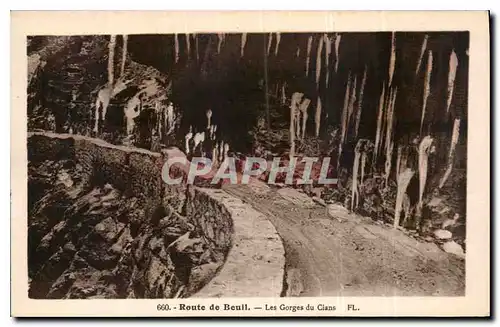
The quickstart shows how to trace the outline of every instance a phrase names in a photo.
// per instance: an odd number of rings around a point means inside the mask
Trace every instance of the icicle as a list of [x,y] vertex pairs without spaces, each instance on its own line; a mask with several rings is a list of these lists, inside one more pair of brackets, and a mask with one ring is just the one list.
[[195,40],[195,48],[196,56],[196,60],[199,61],[199,44],[198,35],[194,33],[193,32],[193,36]]
[[385,138],[387,121],[388,113],[392,96],[392,91],[393,90],[388,87],[387,87],[384,101],[383,102],[383,109],[384,107],[383,116],[381,122],[381,130],[379,145],[378,154],[385,152],[386,147],[385,145],[386,141]]
[[319,88],[319,83],[321,72],[321,63],[323,43],[324,43],[322,39],[319,39],[317,51],[316,68],[316,83],[318,90]]
[[400,144],[398,147],[397,152],[396,172],[396,176],[399,176],[400,168],[401,164],[401,160],[402,150],[403,145]]
[[449,111],[453,95],[454,85],[456,76],[456,72],[458,64],[458,59],[456,54],[454,50],[452,50],[452,52],[450,56],[449,65],[448,85],[447,92],[447,108],[446,113],[450,112]]
[[301,133],[301,114],[298,110],[294,118],[295,128],[295,139],[300,139],[302,134]]
[[381,130],[382,118],[384,113],[384,109],[385,89],[385,85],[384,83],[381,95],[379,101],[379,108],[377,122],[377,127],[375,139],[374,158],[373,157],[375,163],[377,156],[377,154],[378,154],[381,135]]
[[141,102],[138,96],[138,94],[128,101],[126,106],[124,109],[124,114],[126,118],[126,127],[127,135],[131,135],[133,131],[135,123],[134,120],[140,113],[139,107]]
[[295,92],[292,94],[291,101],[291,107],[298,108],[299,105],[304,95],[304,94],[299,92]]
[[173,114],[173,109],[170,104],[166,106],[164,117],[164,124],[166,127],[167,132],[170,128],[171,122],[171,118]]
[[321,120],[321,115],[322,107],[321,100],[320,96],[318,96],[317,101],[317,105],[315,115],[315,136],[318,137],[319,137],[320,128]]
[[456,146],[458,142],[459,133],[460,129],[460,124],[461,120],[457,117],[454,121],[452,136],[449,153],[448,156],[448,164],[445,173],[441,179],[439,184],[439,188],[442,188],[452,172],[453,162]]
[[391,88],[389,92],[388,97],[386,101],[386,105],[385,118],[383,122],[383,130],[386,132],[382,132],[386,134],[384,147],[383,148],[384,151],[387,151],[388,146],[391,140],[387,138],[388,129],[387,131],[388,126],[389,116],[391,115],[392,101],[394,89]]
[[325,67],[326,71],[325,82],[326,87],[328,87],[329,79],[329,61],[331,50],[332,42],[328,36],[327,34],[324,34],[323,40],[325,44]]
[[395,108],[396,100],[398,89],[399,88],[395,87],[394,90],[391,107],[391,117],[390,121],[391,127],[391,138],[392,136],[392,130],[394,127],[394,122]]
[[422,43],[422,45],[420,53],[419,58],[416,69],[415,73],[417,76],[420,69],[421,63],[427,47],[428,37],[428,35],[426,34]]
[[173,105],[171,103],[167,106],[166,111],[166,115],[167,124],[166,124],[168,129],[166,134],[168,135],[169,134],[174,130],[175,126],[175,117]]
[[306,76],[310,75],[309,74],[309,73],[310,55],[312,47],[313,36],[309,36],[307,44],[307,48],[306,63]]
[[338,70],[339,60],[339,47],[341,39],[341,34],[336,33],[335,44],[335,54],[336,56],[335,69],[336,74]]
[[397,153],[396,172],[396,178],[399,178],[400,174],[407,168],[408,151],[408,147],[402,144],[401,143],[398,147]]
[[[318,91],[319,89],[319,84],[321,73],[321,59],[323,44],[323,39],[319,39],[317,52],[316,69],[316,84]],[[317,138],[319,135],[321,120],[321,114],[322,106],[320,96],[318,96],[317,101],[317,105],[315,115],[315,134]]]
[[[352,211],[358,207],[359,203],[359,186],[357,185],[362,185],[364,180],[365,169],[367,158],[368,150],[369,152],[373,148],[373,144],[370,140],[364,139],[359,139],[356,145],[355,150],[355,155],[353,165],[352,176],[351,199],[351,203],[350,210]],[[361,177],[359,180],[358,175],[361,171]],[[361,167],[359,166],[361,162]]]
[[163,122],[162,118],[164,113],[162,107],[158,101],[155,101],[155,111],[158,117],[157,122],[157,129],[158,135],[162,135]]
[[115,53],[116,39],[116,35],[112,35],[111,34],[110,39],[108,46],[109,53],[108,62],[108,86],[111,90],[114,84],[114,59]]
[[406,191],[411,180],[414,174],[413,170],[407,167],[401,174],[397,176],[397,191],[395,208],[394,227],[395,228],[399,227],[400,216],[402,209],[403,202]]
[[392,156],[394,144],[392,138],[393,120],[394,108],[397,92],[397,87],[392,91],[390,93],[390,101],[388,106],[387,115],[386,138],[386,148],[385,146],[386,151],[385,174],[385,184],[387,187],[392,164]]
[[192,130],[192,126],[191,125],[189,131],[185,136],[185,150],[186,154],[188,154],[190,153],[189,142],[192,138],[193,136]]
[[354,79],[352,84],[352,88],[350,96],[350,99],[348,107],[347,125],[347,129],[349,128],[351,119],[354,109],[354,104],[356,100],[357,88],[357,76],[354,76]]
[[341,138],[339,146],[338,160],[337,165],[339,165],[340,159],[342,152],[342,148],[344,143],[347,130],[347,118],[348,104],[350,99],[351,79],[351,73],[349,70],[348,76],[348,80],[345,93],[344,103],[341,116]]
[[209,138],[212,140],[216,139],[215,138],[216,125],[211,125],[210,128],[209,134]]
[[404,214],[404,218],[401,224],[403,227],[407,225],[405,224],[411,213],[411,206],[410,199],[407,193],[405,193],[403,197],[402,206],[402,211]]
[[218,167],[219,164],[218,159],[218,148],[217,143],[215,139],[213,139],[211,143],[211,146],[209,150],[210,152],[209,151],[211,158],[210,158],[212,161],[212,167]]
[[95,107],[95,111],[94,118],[95,119],[93,131],[96,133],[98,132],[99,118],[99,110],[101,103],[99,100],[99,99],[100,98],[96,99]]
[[295,151],[295,142],[296,130],[295,132],[296,123],[297,107],[299,99],[303,96],[303,94],[296,92],[292,95],[292,96],[290,108],[290,120],[289,133],[290,157],[291,159],[294,155]]
[[275,56],[278,56],[279,47],[281,38],[281,35],[278,31],[276,34],[276,41],[275,52]]
[[301,138],[302,134],[300,130],[300,125],[301,127],[300,121],[301,123],[300,116],[300,110],[299,112],[297,108],[297,110],[295,113],[295,117],[293,118],[295,123],[295,138],[299,140]]
[[421,212],[423,203],[423,196],[426,184],[428,167],[428,160],[429,150],[432,144],[433,140],[430,136],[425,136],[420,143],[419,148],[419,155],[418,159],[419,167],[419,196],[417,208],[420,216]]
[[282,84],[281,93],[281,101],[282,105],[285,105],[286,103],[286,92],[285,88],[286,86],[286,82]]
[[123,35],[123,42],[122,57],[121,64],[120,77],[123,77],[125,69],[125,64],[127,55],[128,39],[128,35]]
[[132,80],[125,81],[118,79],[117,81],[116,79],[114,86],[110,92],[110,97],[112,98],[127,88],[127,83],[128,83]]
[[216,143],[212,151],[212,162],[214,167],[217,167],[219,162],[218,160],[219,158],[218,147]]
[[358,182],[358,175],[360,159],[361,154],[360,151],[361,145],[360,140],[359,140],[355,148],[355,155],[353,165],[351,195],[351,203],[350,210],[353,211],[357,206],[359,201]]
[[351,79],[350,71],[349,70],[348,80],[345,93],[344,103],[341,118],[342,123],[341,136],[341,144],[343,144],[345,139],[345,137],[347,130],[347,115],[348,107],[350,99]]
[[362,185],[364,181],[365,169],[366,164],[367,154],[366,152],[363,152],[361,158],[361,177],[360,181],[361,185]]
[[241,40],[241,57],[243,57],[244,56],[244,52],[247,39],[247,33],[242,33]]
[[227,157],[228,159],[228,153],[230,149],[229,145],[230,144],[226,143],[224,145],[224,153],[223,151],[224,161]]
[[407,162],[409,153],[408,151],[408,147],[403,147],[402,150],[401,158],[400,163],[400,167],[399,171],[401,172],[403,169],[407,168]]
[[217,51],[219,55],[221,51],[222,44],[225,38],[225,34],[223,33],[218,33],[218,42]]
[[294,93],[293,93],[291,97],[290,112],[290,124],[291,124],[295,125],[290,127],[290,133],[294,132],[294,138],[300,138],[300,125],[298,117],[299,119],[300,112],[299,105],[302,98],[304,94],[302,93],[296,92]]
[[271,49],[272,41],[273,37],[272,33],[269,33],[268,41],[267,50],[267,56],[269,56]]
[[175,51],[175,63],[177,63],[179,59],[179,48],[178,35],[176,34],[174,34],[174,41],[175,45],[174,43]]
[[300,47],[297,47],[296,54],[297,59],[300,55]]
[[424,84],[423,101],[421,118],[420,133],[422,135],[422,131],[425,114],[426,106],[428,97],[430,93],[430,83],[431,75],[433,64],[433,58],[432,51],[429,50],[428,55],[427,68],[425,73]]
[[187,57],[190,58],[190,52],[191,54],[190,47],[190,34],[188,33],[186,33],[186,47]]
[[101,107],[102,111],[102,119],[104,122],[107,112],[107,108],[109,105],[112,96],[111,92],[112,92],[110,87],[109,85],[99,91],[97,97],[95,105],[96,108],[95,113],[95,117],[94,132],[97,133],[99,129],[99,110]]
[[207,121],[208,121],[207,128],[208,129],[212,128],[211,127],[211,121],[212,113],[211,109],[208,109],[206,113]]
[[389,88],[392,84],[392,81],[394,73],[395,68],[396,56],[396,47],[395,40],[396,42],[395,33],[396,32],[392,32],[391,47],[391,53],[389,67],[389,84],[388,82]]
[[385,171],[385,186],[388,187],[388,182],[390,174],[392,163],[392,156],[394,143],[391,141],[390,141],[386,152]]
[[359,126],[361,118],[362,110],[362,106],[364,90],[365,85],[367,77],[367,68],[365,65],[365,69],[361,86],[359,94],[358,106],[356,119],[355,130],[355,135],[356,139],[358,135]]
[[303,101],[300,105],[299,109],[302,114],[302,126],[301,133],[302,131],[301,139],[304,139],[306,130],[306,124],[308,117],[308,107],[311,101],[311,100],[306,98]]
[[300,139],[302,134],[301,133],[301,125],[300,121],[301,113],[298,107],[297,108],[295,112],[294,122],[295,124],[295,137],[296,139]]
[[196,133],[194,137],[194,146],[193,150],[196,150],[199,144],[201,146],[203,143],[205,139],[205,132],[200,132],[202,133]]
[[392,141],[392,134],[393,124],[394,110],[397,91],[397,88],[394,88],[394,90],[391,90],[390,95],[389,104],[388,104],[386,120],[387,120],[386,133],[386,144],[385,148],[387,152],[387,150],[389,145]]

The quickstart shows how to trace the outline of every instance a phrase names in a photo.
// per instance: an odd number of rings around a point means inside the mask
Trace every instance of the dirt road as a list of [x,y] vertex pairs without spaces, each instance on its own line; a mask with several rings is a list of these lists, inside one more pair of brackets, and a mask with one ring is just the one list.
[[371,219],[352,214],[340,207],[327,208],[317,204],[304,194],[290,189],[272,189],[262,184],[258,188],[241,185],[223,185],[225,191],[241,199],[266,215],[274,225],[283,240],[286,256],[286,287],[283,296],[427,296],[431,295],[450,296],[460,296],[465,294],[465,266],[464,261],[446,253],[433,243],[422,243],[398,230],[374,223]]

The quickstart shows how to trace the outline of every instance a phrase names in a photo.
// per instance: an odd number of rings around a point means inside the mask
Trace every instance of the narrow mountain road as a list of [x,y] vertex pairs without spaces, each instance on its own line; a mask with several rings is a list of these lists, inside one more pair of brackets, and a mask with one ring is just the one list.
[[431,295],[448,296],[459,296],[465,294],[465,266],[464,261],[446,253],[433,243],[422,243],[398,230],[374,223],[371,219],[351,214],[341,207],[326,208],[315,203],[304,194],[292,189],[271,189],[267,184],[252,184],[246,185],[224,185],[223,190],[239,198],[267,216],[276,228],[284,243],[286,260],[286,287],[283,296],[427,296]]

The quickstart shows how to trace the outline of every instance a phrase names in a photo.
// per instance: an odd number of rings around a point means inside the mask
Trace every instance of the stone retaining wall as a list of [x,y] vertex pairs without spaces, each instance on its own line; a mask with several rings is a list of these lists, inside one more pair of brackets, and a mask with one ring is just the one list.
[[[28,134],[28,161],[68,159],[73,160],[81,167],[81,187],[88,187],[98,184],[111,184],[126,195],[141,196],[144,200],[146,219],[151,219],[153,211],[160,205],[168,204],[179,210],[183,208],[186,214],[197,225],[211,245],[227,253],[225,263],[214,278],[194,296],[199,297],[223,297],[246,296],[278,297],[282,291],[284,270],[284,251],[282,243],[273,226],[264,216],[239,200],[218,189],[205,189],[194,186],[178,185],[167,185],[161,178],[163,163],[172,155],[183,155],[180,151],[171,148],[159,154],[141,149],[113,145],[100,140],[77,135],[42,132],[33,132]],[[170,171],[173,175],[185,174],[185,169],[177,167]]]

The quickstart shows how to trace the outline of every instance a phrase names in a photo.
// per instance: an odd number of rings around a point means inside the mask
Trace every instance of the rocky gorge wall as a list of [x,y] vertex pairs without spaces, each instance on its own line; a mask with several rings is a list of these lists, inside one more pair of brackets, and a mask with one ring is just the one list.
[[[328,202],[341,203],[355,212],[410,230],[416,230],[424,237],[450,220],[461,246],[465,246],[467,147],[469,32],[396,32],[367,33],[258,33],[138,35],[36,36],[28,38],[28,128],[97,137],[114,144],[134,146],[156,151],[173,144],[187,152],[223,156],[228,152],[239,156],[286,157],[290,155],[332,158],[332,175],[339,177],[341,188],[318,188],[312,192]],[[292,99],[298,95],[302,105],[291,110]],[[107,84],[114,85],[108,98]],[[300,125],[293,116],[303,118]],[[361,168],[361,177],[355,167]]]
[[[166,159],[183,153],[173,148],[157,153],[141,149],[112,145],[100,140],[76,135],[33,132],[28,134],[29,204],[28,213],[30,298],[161,298],[178,297],[279,296],[282,290],[284,269],[284,250],[280,239],[271,223],[264,216],[237,199],[220,190],[181,185],[167,185],[161,178],[162,166]],[[48,164],[55,173],[51,180],[45,179],[45,184],[36,184]],[[185,171],[173,168],[170,175],[181,176]]]

